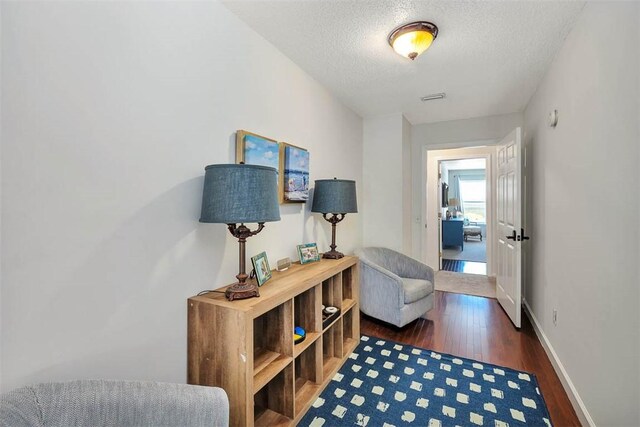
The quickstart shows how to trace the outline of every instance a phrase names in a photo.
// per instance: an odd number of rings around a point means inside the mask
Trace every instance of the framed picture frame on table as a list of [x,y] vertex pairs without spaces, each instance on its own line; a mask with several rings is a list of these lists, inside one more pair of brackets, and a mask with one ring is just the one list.
[[298,245],[297,248],[300,261],[301,264],[305,264],[318,261],[320,260],[320,255],[318,251],[316,243],[308,243],[306,244]]
[[252,263],[255,273],[258,286],[261,286],[269,280],[272,276],[272,272],[269,266],[268,260],[266,252],[262,252],[257,255],[251,258]]

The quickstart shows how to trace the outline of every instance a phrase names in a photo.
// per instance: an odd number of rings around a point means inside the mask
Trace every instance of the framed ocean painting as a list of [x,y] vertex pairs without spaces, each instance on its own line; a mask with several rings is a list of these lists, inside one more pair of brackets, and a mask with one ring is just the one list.
[[285,143],[281,143],[280,159],[281,165],[281,172],[283,184],[283,202],[296,203],[305,203],[309,197],[309,152],[302,148]]
[[280,146],[277,141],[260,135],[243,130],[236,131],[236,163],[240,163],[273,167],[276,168],[278,185],[279,199],[283,199],[280,161]]

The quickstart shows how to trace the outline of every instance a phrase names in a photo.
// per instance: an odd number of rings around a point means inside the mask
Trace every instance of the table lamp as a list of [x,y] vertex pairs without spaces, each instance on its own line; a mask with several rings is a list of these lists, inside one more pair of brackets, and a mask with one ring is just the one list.
[[[259,233],[264,227],[264,222],[279,221],[280,217],[278,201],[277,172],[274,168],[264,166],[240,164],[220,164],[206,166],[200,222],[207,223],[220,223],[227,224],[228,230],[239,241],[239,272],[236,277],[238,281],[226,289],[225,296],[229,301],[259,296],[258,289],[254,282],[247,283],[245,248],[246,239]],[[258,223],[257,230],[251,231],[244,223]]]
[[[323,258],[332,259],[339,259],[345,255],[340,252],[336,251],[336,224],[344,219],[347,213],[357,213],[357,206],[355,181],[338,179],[330,179],[316,180],[312,207],[311,212],[322,213],[324,219],[332,224],[332,244],[330,245],[331,251],[323,253]],[[328,219],[327,214],[333,214]]]
[[[449,207],[451,208],[448,210],[452,212],[452,215],[455,215],[457,218],[457,215],[458,207],[460,203],[458,199],[456,198],[450,198],[448,202]],[[450,210],[453,208],[453,211]]]

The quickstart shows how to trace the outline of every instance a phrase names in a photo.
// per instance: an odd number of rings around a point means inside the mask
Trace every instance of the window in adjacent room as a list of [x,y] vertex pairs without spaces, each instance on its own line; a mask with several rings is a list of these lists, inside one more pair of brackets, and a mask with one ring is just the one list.
[[482,223],[486,223],[486,180],[468,180],[460,179],[460,193],[462,206],[465,218],[472,222]]

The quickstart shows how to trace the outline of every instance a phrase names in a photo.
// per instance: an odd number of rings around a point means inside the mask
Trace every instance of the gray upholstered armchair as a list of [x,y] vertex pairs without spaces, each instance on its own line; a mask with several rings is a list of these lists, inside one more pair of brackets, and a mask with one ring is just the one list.
[[178,384],[136,381],[83,380],[70,382],[41,384],[19,388],[0,396],[0,426],[22,427],[43,426],[205,426],[211,427],[227,426],[229,422],[229,405],[226,393],[221,388]]
[[434,273],[432,268],[410,257],[390,249],[370,247],[356,250],[355,254],[360,258],[361,265],[360,284],[360,307],[362,312],[368,315],[400,327],[426,314],[434,305]]

